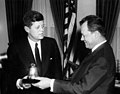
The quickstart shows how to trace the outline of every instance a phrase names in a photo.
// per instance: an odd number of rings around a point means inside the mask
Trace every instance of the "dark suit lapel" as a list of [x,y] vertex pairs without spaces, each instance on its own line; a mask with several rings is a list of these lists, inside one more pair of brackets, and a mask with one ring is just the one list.
[[44,41],[44,37],[41,41],[41,52],[42,58],[42,62],[44,62],[46,50],[45,51],[46,47],[46,43]]
[[41,41],[41,48],[42,62],[42,72],[44,73],[42,73],[44,77],[45,72],[47,71],[48,67],[49,64],[47,63],[49,63],[46,59],[49,54],[47,54],[49,51],[48,40],[47,42],[45,38],[44,37]]
[[80,77],[83,77],[83,74],[84,76],[87,71],[87,67],[89,66],[90,62],[89,62],[92,57],[93,59],[93,54],[90,54],[86,57],[85,58],[81,63],[81,64],[78,68],[74,73],[71,79],[72,83],[80,81],[78,80],[82,78]]
[[27,39],[23,42],[24,44],[22,48],[23,52],[24,50],[24,54],[26,61],[26,62],[31,63],[35,63],[35,60],[33,55],[32,50],[29,43]]
[[97,52],[101,50],[104,46],[106,43],[103,44],[99,47],[93,52],[88,55],[83,61],[79,67],[75,72],[72,77],[71,81],[73,82],[71,83],[78,82],[81,78],[82,77],[86,74],[86,73],[88,69],[88,66],[93,62],[90,62],[92,58],[95,58]]

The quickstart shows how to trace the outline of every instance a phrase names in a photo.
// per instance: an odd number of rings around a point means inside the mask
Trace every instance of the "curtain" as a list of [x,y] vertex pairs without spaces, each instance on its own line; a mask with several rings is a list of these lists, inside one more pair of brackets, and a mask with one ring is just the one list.
[[6,13],[5,6],[5,1],[4,0],[0,0],[0,13],[1,11],[0,16],[0,57],[1,55],[1,54],[6,53],[8,46],[8,35],[7,28],[6,15],[5,17]]
[[[116,58],[116,63],[120,63],[120,15],[119,15],[118,23],[117,23],[117,26],[116,26],[115,33],[114,33],[114,36],[111,45],[113,47],[113,50]],[[119,13],[120,14],[120,13]]]
[[102,18],[105,24],[105,28],[106,36],[107,40],[111,43],[115,30],[115,28],[117,23],[120,7],[120,0],[96,0],[96,15],[97,15]]
[[54,21],[56,28],[57,33],[56,31],[57,35],[58,33],[58,37],[60,41],[60,46],[63,52],[63,34],[64,30],[63,32],[64,20],[64,0],[49,0],[50,2],[52,13]]
[[26,32],[24,31],[23,22],[23,17],[24,13],[28,11],[29,10],[31,10],[32,4],[32,0],[5,0],[6,12],[7,21],[8,33],[9,43],[10,43],[23,37],[26,36]]

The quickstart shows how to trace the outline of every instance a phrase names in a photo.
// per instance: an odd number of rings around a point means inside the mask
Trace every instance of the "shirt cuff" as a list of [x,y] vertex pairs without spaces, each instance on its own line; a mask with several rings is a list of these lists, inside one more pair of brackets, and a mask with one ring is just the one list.
[[22,83],[21,84],[22,79],[18,79],[16,82],[17,89],[18,88],[20,87]]
[[52,79],[50,83],[50,91],[53,92],[53,87],[55,79]]

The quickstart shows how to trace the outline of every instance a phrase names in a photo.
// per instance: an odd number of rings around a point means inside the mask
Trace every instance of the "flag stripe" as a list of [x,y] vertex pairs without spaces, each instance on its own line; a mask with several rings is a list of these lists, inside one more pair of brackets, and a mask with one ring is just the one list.
[[76,10],[75,3],[76,0],[65,0],[65,14],[64,18],[65,16],[64,21],[64,66],[63,75],[67,77],[67,79],[70,75],[72,71],[73,72],[70,67],[69,63],[72,62],[73,62],[74,56],[74,54],[73,45],[76,32],[76,25],[75,27],[76,23],[76,15],[75,8]]

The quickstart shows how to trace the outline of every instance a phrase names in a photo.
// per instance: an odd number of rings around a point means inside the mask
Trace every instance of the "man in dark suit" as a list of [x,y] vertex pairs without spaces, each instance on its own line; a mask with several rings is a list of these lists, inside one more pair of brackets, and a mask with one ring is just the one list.
[[[25,79],[29,78],[30,68],[31,64],[35,64],[36,68],[37,66],[37,71],[39,76],[43,76],[52,78],[61,79],[62,77],[62,70],[60,53],[56,42],[55,39],[47,37],[44,36],[44,18],[42,14],[36,11],[30,11],[26,13],[23,18],[24,24],[24,28],[28,35],[27,37],[19,40],[20,41],[15,41],[9,45],[8,51],[7,52],[9,64],[8,65],[8,83],[7,94],[49,94],[51,93],[49,89],[43,90],[41,90],[31,85],[31,83],[23,83],[23,79]],[[35,50],[35,44],[37,43],[39,51],[39,61],[37,61]]]
[[82,36],[81,35],[81,40],[84,41],[86,48],[87,48],[91,49],[91,53],[82,61],[80,66],[78,68],[73,74],[70,81],[66,81],[54,79],[50,79],[45,77],[37,77],[34,79],[39,79],[40,81],[40,82],[33,84],[35,86],[39,88],[44,89],[49,87],[51,88],[51,92],[57,93],[72,94],[113,94],[115,79],[115,58],[113,52],[113,51],[110,45],[107,41],[105,37],[104,25],[103,24],[102,20],[98,17],[94,15],[90,15],[88,16],[87,16],[80,21],[81,28],[81,32]]

